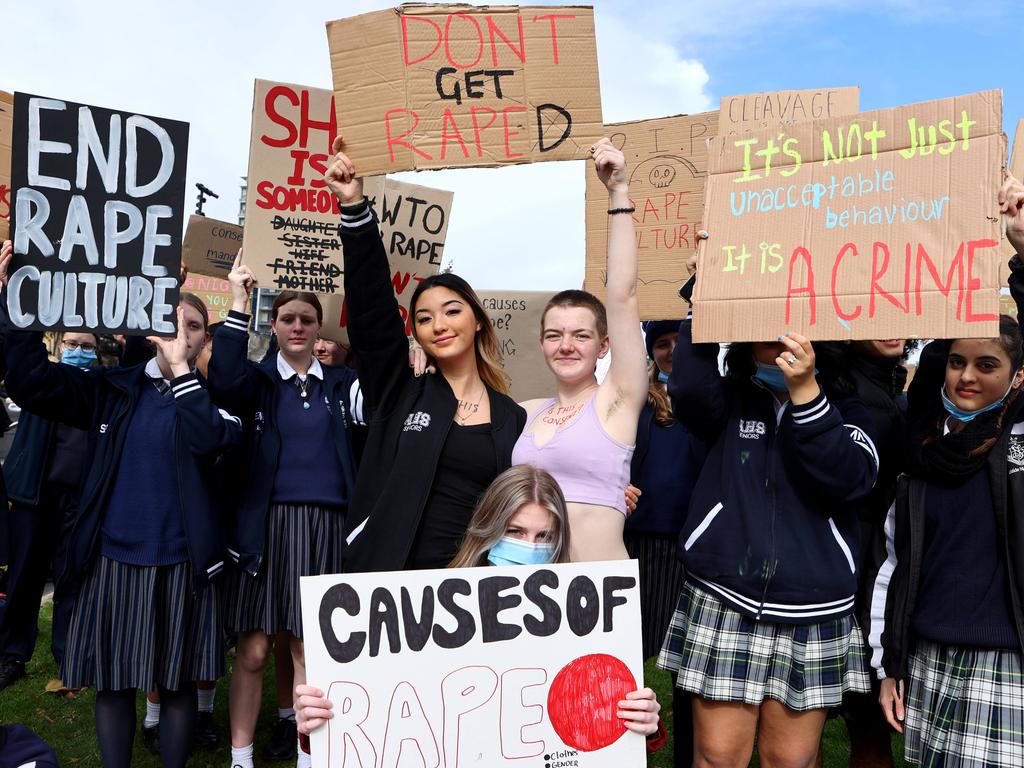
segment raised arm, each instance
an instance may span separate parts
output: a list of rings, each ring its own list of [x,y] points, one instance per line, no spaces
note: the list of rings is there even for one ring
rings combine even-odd
[[[609,384],[617,390],[615,400],[622,398],[637,417],[645,402],[648,390],[646,353],[640,327],[640,316],[637,292],[637,250],[624,156],[606,137],[594,144],[593,155],[598,177],[608,190],[609,222],[607,268],[606,305],[611,353],[611,361],[605,384]]]
[[[228,277],[232,295],[232,303],[227,320],[217,331],[208,369],[208,384],[211,396],[215,402],[235,413],[243,413],[248,417],[256,408],[259,395],[258,373],[248,361],[249,316],[248,311],[251,291],[257,283],[251,271],[243,262],[243,253],[240,248]]]
[[[343,141],[337,136],[334,147],[335,155],[325,175],[328,186],[338,199],[341,211],[340,233],[342,241],[345,267],[344,274],[347,326],[350,340],[357,356],[360,383],[370,417],[386,416],[397,401],[398,393],[413,374],[409,366],[409,344],[392,284],[390,267],[376,221],[363,193],[363,185],[351,161],[342,151]]]

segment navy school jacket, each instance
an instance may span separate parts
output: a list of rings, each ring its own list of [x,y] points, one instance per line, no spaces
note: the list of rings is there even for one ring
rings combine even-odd
[[[74,587],[88,572],[99,553],[100,532],[106,508],[116,478],[128,428],[143,386],[149,386],[144,364],[126,368],[95,368],[87,371],[48,360],[41,333],[9,330],[5,334],[8,394],[22,408],[30,413],[88,431],[90,463],[83,478],[78,508],[62,533],[57,556],[56,579],[60,589]],[[193,590],[201,589],[223,569],[223,517],[210,492],[217,480],[212,469],[219,456],[240,440],[242,431],[240,419],[214,407],[198,373],[190,373],[170,381],[177,411],[175,450],[183,521],[192,568]]]
[[[877,479],[878,461],[873,435],[874,424],[864,405],[853,399],[830,403],[823,394],[808,404],[778,406],[773,394],[755,382],[737,382],[718,373],[718,344],[693,344],[689,318],[681,324],[668,388],[676,417],[710,449],[692,497],[689,512],[679,540],[679,552],[689,577],[743,614],[756,619],[790,624],[811,623],[852,614],[858,582],[859,525],[854,503],[868,494]]]
[[[237,506],[228,527],[228,556],[251,575],[256,575],[261,565],[265,547],[265,522],[274,485],[281,445],[280,435],[276,426],[277,355],[271,355],[257,365],[247,360],[249,316],[231,311],[223,326],[217,330],[214,349],[209,364],[209,384],[211,395],[218,404],[240,415],[245,425],[245,433],[241,449],[230,457],[231,470],[224,472],[240,484]],[[353,419],[352,392],[359,393],[356,372],[343,366],[323,366],[324,376],[323,387],[329,398],[334,442],[349,494],[355,489],[356,466],[352,448],[350,429]]]

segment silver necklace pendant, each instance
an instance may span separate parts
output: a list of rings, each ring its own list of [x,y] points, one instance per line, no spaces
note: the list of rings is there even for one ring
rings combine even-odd
[[[303,408],[306,410],[310,409],[310,404],[308,401],[304,401],[306,402],[303,402]],[[305,397],[305,394],[303,394],[303,397]]]

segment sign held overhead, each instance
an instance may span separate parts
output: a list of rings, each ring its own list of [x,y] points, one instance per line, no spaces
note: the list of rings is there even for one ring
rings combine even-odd
[[[841,88],[796,90],[769,92],[723,97],[720,103],[720,133],[724,135],[780,126],[787,126],[799,122],[857,114],[859,110],[859,87],[843,87]]]
[[[707,172],[707,140],[717,134],[718,112],[711,112],[608,125],[605,132],[626,157],[631,204],[637,209],[633,215],[638,253],[638,296],[642,319],[663,319],[680,314],[679,286],[688,279],[685,263],[696,247],[695,233],[700,230],[704,207],[704,190]],[[586,169],[586,266],[584,288],[603,300],[605,295],[609,217],[607,189],[600,181],[592,163]]]
[[[392,282],[407,335],[411,335],[410,301],[417,285],[426,277],[439,272],[454,193],[399,181],[385,177],[364,178],[364,192],[377,218],[392,274]],[[347,322],[343,294],[321,296],[324,312],[323,337],[348,345]]]
[[[371,176],[406,170],[469,166],[489,166],[555,160],[585,159],[590,146],[603,135],[593,10],[590,6],[562,7],[439,5],[411,4],[327,23],[336,99],[345,107],[338,112],[338,130],[345,138],[347,151],[360,175]]]
[[[184,187],[189,127],[185,123],[18,93],[15,97],[11,177],[16,194],[12,207],[13,258],[7,295],[10,321],[15,328],[36,330],[85,329],[106,333],[171,335],[175,333],[184,202]]]
[[[700,260],[694,299],[694,338],[700,341],[767,340],[793,328],[815,339],[943,338],[995,336],[997,331],[1000,218],[997,195],[1006,154],[1000,91],[986,92],[771,130],[719,137],[711,141],[705,217],[710,238]]]

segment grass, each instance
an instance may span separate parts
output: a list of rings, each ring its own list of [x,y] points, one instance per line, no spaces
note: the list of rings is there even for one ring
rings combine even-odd
[[[54,747],[61,765],[79,768],[99,768],[101,764],[93,726],[94,692],[87,691],[73,698],[61,697],[44,691],[48,681],[58,676],[49,649],[52,606],[45,605],[40,616],[40,633],[33,657],[27,664],[27,676],[0,693],[0,724],[21,723],[29,726]],[[227,678],[220,680],[215,705],[215,718],[220,728],[222,742],[218,749],[194,752],[188,764],[191,768],[223,768],[230,765],[230,752],[227,745]],[[264,683],[264,695],[254,752],[259,766],[294,766],[294,761],[265,762],[258,757],[276,718],[272,665],[268,665]],[[838,768],[849,765],[849,747],[845,727],[839,718],[828,721],[824,741],[824,764],[826,768]],[[665,715],[671,712],[671,679],[650,662],[646,667],[647,684],[656,690]],[[160,768],[159,758],[147,752],[137,736],[133,764],[141,768]],[[671,768],[673,760],[671,742],[649,761],[655,768]],[[138,699],[138,722],[140,726],[144,710],[144,696],[140,693]],[[895,743],[898,758],[903,746]],[[665,719],[671,731],[671,717]],[[897,759],[897,766],[904,766],[903,760]],[[751,766],[758,766],[756,757]]]

